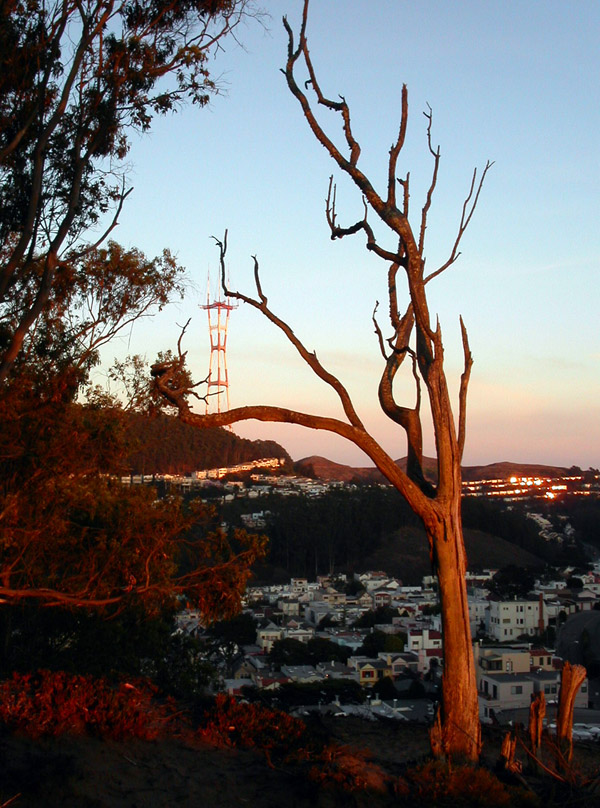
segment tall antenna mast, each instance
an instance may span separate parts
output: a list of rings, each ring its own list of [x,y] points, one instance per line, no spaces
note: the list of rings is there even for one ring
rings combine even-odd
[[[206,410],[207,414],[210,409],[219,413],[229,410],[230,406],[229,393],[229,385],[226,354],[228,328],[230,312],[238,306],[232,303],[229,297],[222,299],[220,284],[216,298],[211,303],[210,294],[210,274],[207,283],[207,292],[206,305],[201,305],[201,309],[207,310],[211,353],[207,386]],[[211,403],[216,400],[216,406],[210,407]]]

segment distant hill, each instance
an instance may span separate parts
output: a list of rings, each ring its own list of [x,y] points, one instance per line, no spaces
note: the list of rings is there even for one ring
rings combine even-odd
[[[389,536],[384,544],[364,562],[365,569],[384,569],[388,574],[400,577],[405,585],[420,585],[423,576],[432,573],[425,530],[419,526],[404,526]],[[509,564],[538,569],[544,566],[545,560],[499,537],[477,530],[465,529],[464,534],[469,570],[499,569]]]
[[[325,480],[336,480],[348,482],[354,480],[367,483],[371,482],[375,483],[384,481],[383,475],[375,467],[353,467],[337,463],[320,456],[311,456],[294,462],[294,468],[297,473]],[[513,476],[532,476],[555,477],[564,476],[569,470],[565,467],[548,466],[537,464],[526,464],[504,461],[486,465],[474,466],[464,466],[462,470],[464,480],[497,479],[507,479]],[[435,459],[426,457],[423,464],[426,477],[435,482],[437,475],[437,464]],[[406,470],[406,457],[395,461],[399,467]]]
[[[365,482],[371,482],[383,480],[381,473],[376,468],[356,468],[334,462],[320,456],[310,456],[294,463],[294,469],[296,473],[307,476],[325,480],[331,480],[347,482],[358,480]]]
[[[565,467],[561,467],[538,464],[530,464],[516,463],[508,461],[503,461],[481,466],[467,466],[462,468],[464,480],[499,479],[508,479],[512,476],[551,477],[560,477],[566,475],[570,469]]]
[[[291,471],[292,461],[285,449],[274,441],[249,440],[241,438],[230,431],[222,428],[199,429],[181,422],[178,418],[164,415],[152,418],[133,413],[126,415],[128,432],[132,442],[132,449],[128,461],[128,469],[131,473],[188,474],[196,470],[235,465],[247,461],[273,457],[284,458]]]

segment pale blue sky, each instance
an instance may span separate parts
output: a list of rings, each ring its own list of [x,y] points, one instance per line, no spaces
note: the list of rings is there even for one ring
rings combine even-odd
[[[447,370],[455,390],[461,369],[459,314],[466,320],[475,362],[470,390],[466,464],[507,460],[600,466],[599,227],[599,63],[600,5],[596,1],[472,0],[459,2],[386,0],[312,0],[308,29],[309,45],[323,91],[331,97],[343,93],[351,108],[354,134],[362,146],[360,165],[380,189],[385,181],[388,150],[397,133],[401,84],[408,84],[410,114],[408,139],[398,172],[411,171],[413,218],[416,223],[431,168],[422,113],[428,102],[434,111],[433,140],[443,150],[439,184],[430,217],[428,267],[443,260],[452,242],[473,167],[495,160],[457,264],[431,287],[431,310],[440,315],[447,351]],[[135,143],[131,153],[133,190],[115,237],[152,255],[169,246],[178,255],[196,286],[181,307],[168,309],[150,325],[137,326],[128,345],[110,348],[153,355],[176,344],[179,323],[193,316],[186,347],[197,379],[207,375],[209,354],[206,314],[197,309],[204,298],[208,270],[216,277],[218,255],[210,237],[229,230],[230,285],[251,292],[253,254],[257,255],[270,305],[349,387],[359,413],[394,458],[405,454],[404,437],[377,412],[376,392],[381,363],[370,318],[375,301],[385,297],[385,268],[366,252],[361,237],[331,243],[324,215],[324,200],[333,164],[310,133],[279,69],[286,60],[286,37],[280,22],[283,12],[297,31],[302,2],[266,0],[268,32],[253,22],[239,32],[243,50],[230,41],[212,64],[228,89],[205,110],[191,109],[155,123],[153,134]],[[278,333],[255,312],[241,307],[231,315],[228,349],[231,404],[268,403],[339,416],[336,398],[306,370]],[[361,452],[339,439],[308,430],[252,423],[234,428],[240,435],[277,438],[295,459],[316,453],[356,465],[369,463]],[[351,184],[338,176],[339,220],[348,223],[361,216],[361,200]],[[330,112],[324,119],[340,144],[339,120]]]

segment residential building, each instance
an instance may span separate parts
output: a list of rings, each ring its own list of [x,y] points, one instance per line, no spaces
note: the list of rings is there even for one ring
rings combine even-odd
[[[386,676],[392,679],[392,666],[384,658],[373,659],[362,656],[356,656],[348,658],[348,666],[358,674],[358,680],[361,685],[367,686],[371,686]]]
[[[259,627],[257,631],[257,643],[265,654],[269,653],[272,649],[274,643],[278,640],[283,639],[284,633],[282,628],[269,621],[264,627]]]
[[[523,635],[534,635],[544,630],[547,626],[543,597],[533,599],[523,599],[506,601],[494,600],[489,601],[488,624],[486,629],[489,636],[504,642],[514,640]]]

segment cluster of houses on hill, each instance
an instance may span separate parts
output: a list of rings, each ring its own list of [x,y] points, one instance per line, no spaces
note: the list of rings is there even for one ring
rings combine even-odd
[[[356,575],[352,586],[341,587],[340,582],[322,577],[313,582],[295,577],[288,584],[248,588],[244,609],[253,616],[257,627],[255,644],[241,648],[226,673],[224,687],[232,694],[240,694],[245,685],[274,690],[286,682],[308,683],[334,679],[351,680],[369,689],[386,677],[393,681],[400,700],[417,680],[426,686],[420,690],[434,694],[443,668],[443,645],[435,579],[425,578],[422,586],[407,586],[379,571]],[[556,629],[570,614],[600,605],[600,570],[581,577],[582,589],[568,589],[564,577],[547,584],[538,583],[527,597],[509,600],[491,599],[487,586],[495,571],[490,569],[482,574],[468,576],[469,605],[482,721],[495,721],[508,711],[528,707],[533,694],[543,691],[549,704],[557,700],[562,661],[547,644],[548,629]],[[314,638],[324,638],[344,648],[348,654],[346,665],[330,659],[313,665],[273,665],[269,655],[276,641],[289,639],[307,643]],[[375,630],[402,638],[404,650],[381,651],[374,656],[365,655],[363,647],[367,635]],[[382,608],[387,620],[368,628],[357,628],[355,624],[366,613]],[[187,611],[181,615],[181,626],[193,632],[199,629],[199,614]],[[576,707],[588,707],[588,684],[586,680],[577,695]],[[406,709],[395,706],[395,717],[406,717]],[[373,709],[380,703],[373,698]]]

